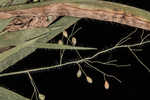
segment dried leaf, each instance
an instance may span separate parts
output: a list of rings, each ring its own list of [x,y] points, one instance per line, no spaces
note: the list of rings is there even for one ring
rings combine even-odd
[[[0,19],[0,32],[14,19],[12,18],[8,18],[10,19]],[[1,36],[1,32],[0,34]]]

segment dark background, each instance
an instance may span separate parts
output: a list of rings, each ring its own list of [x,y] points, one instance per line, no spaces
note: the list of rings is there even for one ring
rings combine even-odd
[[[143,66],[138,62],[129,51],[130,50],[123,48],[125,49],[118,49],[98,57],[99,60],[107,61],[108,60],[117,59],[119,64],[129,64],[133,65],[131,67],[123,68],[117,68],[110,66],[98,65],[94,65],[107,73],[117,76],[122,82],[121,84],[115,80],[111,78],[107,78],[110,84],[110,89],[105,91],[104,86],[104,80],[102,75],[94,70],[89,68],[82,63],[83,68],[86,72],[93,80],[93,84],[87,83],[84,76],[79,79],[75,76],[78,69],[77,65],[71,65],[64,67],[54,69],[50,70],[31,73],[32,76],[38,88],[41,93],[46,95],[46,100],[54,100],[51,98],[63,98],[70,99],[77,98],[77,99],[89,97],[94,99],[96,97],[100,99],[103,97],[107,97],[111,96],[120,98],[127,97],[136,97],[141,96],[145,97],[149,95],[150,85],[150,75],[147,70],[145,70]],[[75,37],[77,38],[77,45],[81,46],[85,46],[96,47],[100,50],[105,49],[112,47],[116,43],[123,37],[134,30],[135,28],[128,26],[110,22],[106,22],[88,19],[82,19],[77,23],[76,29],[83,27],[80,31],[76,33]],[[16,71],[46,66],[57,64],[59,63],[59,50],[44,50],[38,49],[38,50],[7,70],[4,72]],[[29,98],[30,98],[33,91],[33,89],[28,78],[27,74],[20,74],[22,75],[17,75],[6,77],[0,78],[0,82],[1,86],[3,86],[21,94]],[[112,1],[130,5],[133,6],[148,10],[150,10],[150,8],[148,4],[148,0],[108,0]],[[150,66],[149,59],[149,44],[142,46],[143,51],[136,53],[144,63],[148,66]],[[64,61],[71,61],[77,59],[76,53],[72,51],[66,51],[64,58]],[[135,42],[135,41],[139,40],[140,35],[143,31],[139,28],[136,33],[132,37],[131,41],[129,43]],[[95,51],[84,51],[80,52],[83,57],[87,57],[97,52]],[[61,35],[56,38],[50,42],[57,42],[57,40],[61,38]],[[72,27],[67,30],[70,34]],[[145,34],[149,34],[149,31],[145,31]]]

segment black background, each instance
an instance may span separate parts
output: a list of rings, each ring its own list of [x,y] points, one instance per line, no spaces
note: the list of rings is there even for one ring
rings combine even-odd
[[[115,80],[111,78],[107,78],[110,84],[110,89],[105,91],[104,86],[104,80],[102,75],[94,70],[89,68],[82,64],[83,68],[86,72],[93,80],[93,84],[87,83],[85,77],[83,76],[79,79],[75,76],[78,69],[77,65],[71,65],[63,67],[50,70],[31,73],[32,76],[39,90],[42,94],[46,95],[46,100],[61,98],[71,99],[76,98],[78,99],[83,98],[97,98],[102,99],[102,97],[107,97],[111,96],[120,98],[127,97],[136,97],[141,96],[145,97],[149,95],[149,92],[147,92],[150,88],[150,76],[147,70],[145,70],[143,66],[138,62],[129,51],[130,50],[123,48],[125,49],[118,49],[111,52],[105,54],[99,57],[99,60],[103,60],[105,61],[113,59],[117,59],[120,64],[129,64],[133,65],[131,67],[123,68],[116,68],[111,66],[95,65],[102,70],[107,73],[117,76],[123,82],[120,84]],[[80,31],[76,33],[75,37],[76,37],[78,41],[77,45],[81,46],[85,46],[96,47],[100,50],[105,49],[112,47],[116,43],[123,37],[134,30],[136,28],[128,26],[110,22],[106,22],[88,19],[81,19],[77,24],[76,29],[83,27]],[[59,63],[59,50],[53,51],[55,50],[44,50],[38,49],[38,50],[7,70],[4,72],[16,71],[45,66],[53,65]],[[28,78],[27,74],[22,74],[6,77],[0,77],[0,85],[10,89],[23,95],[30,98],[33,91],[33,89]],[[148,10],[150,10],[148,3],[148,0],[108,0],[112,1],[126,4]],[[142,46],[143,51],[136,53],[144,63],[148,66],[150,66],[149,59],[149,45]],[[64,57],[64,61],[71,61],[77,59],[76,53],[72,51],[67,51]],[[136,33],[132,36],[133,40],[129,41],[131,43],[136,41],[142,32],[142,29],[138,29]],[[95,51],[84,51],[80,52],[82,56],[87,57],[97,52]],[[58,36],[57,38],[50,42],[56,42],[62,36]],[[72,27],[67,30],[70,34]],[[149,34],[149,31],[145,31],[145,34]]]

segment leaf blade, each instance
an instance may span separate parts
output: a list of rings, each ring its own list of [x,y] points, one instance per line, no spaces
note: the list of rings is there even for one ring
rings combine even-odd
[[[8,57],[6,59],[0,62],[0,72],[4,71],[5,69],[7,69],[8,67],[14,64],[25,57],[34,52],[37,48],[32,48],[30,47],[29,49],[28,47],[21,49],[18,52],[10,56],[10,57]],[[73,24],[76,23],[78,20],[80,20],[80,18],[68,17],[67,16],[63,17],[54,23],[52,25],[54,24],[59,24],[59,23],[62,23],[63,24],[63,27],[62,27],[63,29],[62,29],[56,32],[57,31],[49,30],[49,32],[47,33],[47,36],[44,37],[38,40],[39,42],[42,42],[42,43],[48,42],[48,41],[56,36],[62,32]],[[50,36],[49,35],[51,35],[51,33],[53,33],[53,37]],[[62,20],[64,20],[64,22]],[[47,36],[49,36],[48,38]],[[51,37],[50,39],[49,37]],[[14,58],[16,58],[14,59]],[[57,23],[56,23],[57,22]],[[63,22],[63,23],[62,23]],[[9,63],[8,63],[9,62]]]
[[[30,100],[12,91],[2,87],[0,87],[0,100]]]
[[[74,50],[96,50],[96,48],[86,47],[73,46],[69,45],[64,45],[52,43],[34,43],[34,44],[29,47],[31,47],[45,49],[61,49]]]
[[[39,37],[43,35],[49,31],[48,28],[32,28],[34,29],[20,30],[22,31],[10,32],[6,32],[6,33],[1,35],[0,38],[0,47],[5,47],[10,46],[14,45],[12,46],[20,44],[26,41],[27,40],[29,40],[33,38]]]
[[[12,59],[16,59],[17,58],[12,56],[15,54],[26,47],[28,47],[28,46],[33,44],[38,38],[31,40],[21,44],[13,48],[2,53],[0,53],[0,64],[1,68],[0,66],[0,72],[6,69],[7,68],[9,67],[8,66],[6,67],[2,66],[2,65],[6,64],[7,66],[9,64],[10,67],[12,60]],[[6,59],[7,62],[5,62]],[[10,59],[10,63],[9,61]],[[12,57],[12,58],[11,59],[11,57]],[[8,61],[8,59],[9,59],[9,60]],[[3,63],[4,62],[6,63]]]

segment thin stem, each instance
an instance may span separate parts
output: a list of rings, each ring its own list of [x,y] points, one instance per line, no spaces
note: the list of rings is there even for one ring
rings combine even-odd
[[[116,77],[112,75],[110,75],[106,73],[95,67],[87,62],[87,60],[85,60],[84,63],[85,63],[91,67],[92,68],[99,72],[105,76],[105,75],[109,77],[111,77],[115,79],[119,82],[121,83],[121,80],[120,80]],[[76,52],[81,59],[82,59],[82,58],[79,52],[76,50]]]
[[[32,100],[35,93],[36,100],[38,100],[38,95],[39,93],[38,88],[37,88],[35,83],[32,77],[29,72],[26,73],[28,74],[32,87],[33,85],[34,90],[33,95],[32,93],[31,100]]]
[[[150,71],[150,70],[140,59],[132,50],[129,46],[128,48],[129,50],[137,60],[139,63],[143,65],[146,70],[148,70],[149,73]]]
[[[101,54],[111,51],[115,49],[124,48],[133,47],[140,46],[145,44],[150,43],[150,41],[144,41],[146,42],[132,44],[130,45],[125,45],[115,46],[111,48],[104,50],[98,52],[92,56],[84,59],[88,59],[86,60],[91,59],[92,59],[96,57]]]
[[[82,67],[78,62],[77,65],[78,65],[80,70],[82,71],[85,76],[87,76],[86,72],[85,72]]]
[[[150,34],[146,35],[141,41],[141,43],[145,40],[150,36]]]
[[[144,30],[142,30],[142,33],[140,37],[142,42],[142,40],[144,35]]]
[[[113,78],[119,82],[121,82],[119,83],[123,82],[116,77],[112,75],[110,75],[102,71],[90,64],[86,62],[84,62],[92,68],[99,72],[105,76]]]
[[[67,39],[66,45],[67,44],[68,46],[68,43],[71,37],[81,29],[82,28],[78,28],[74,33],[75,27],[77,23],[76,22],[73,26],[72,32],[71,33]],[[60,65],[62,62],[65,50],[62,50],[62,52],[60,56]]]
[[[115,46],[111,48],[97,52],[97,53],[90,57],[89,57],[75,61],[68,62],[63,64],[56,65],[48,67],[37,68],[28,70],[20,71],[16,72],[6,73],[0,74],[0,77],[4,76],[13,75],[25,73],[29,72],[33,72],[38,71],[51,69],[55,68],[60,67],[71,64],[81,63],[87,60],[93,59],[94,58],[101,54],[106,53],[113,50],[120,48],[129,48],[129,49],[132,53],[134,56],[135,54],[130,48],[132,47],[141,46],[145,44],[150,43],[150,41],[144,41],[146,42],[132,44],[130,45],[125,45]],[[135,56],[140,63],[149,71],[150,71],[148,67],[143,64],[141,60],[139,60],[137,56]]]
[[[119,41],[116,45],[116,46],[120,45],[124,43],[130,39],[129,37],[133,35],[137,30],[137,28],[135,28],[135,30],[130,33],[125,37]]]
[[[93,61],[87,60],[88,62],[93,63],[98,63],[104,65],[110,65],[108,66],[112,65],[110,66],[121,67],[127,67],[132,66],[130,64],[122,65],[114,64],[110,62],[112,61],[105,62],[97,61]]]
[[[21,74],[29,72],[35,72],[39,71],[52,69],[64,66],[72,64],[80,63],[84,61],[86,59],[80,59],[82,60],[72,61],[62,64],[54,65],[55,66],[44,67],[32,69],[22,71],[12,72],[8,73],[4,73],[0,74],[0,77],[6,76],[13,75]]]
[[[60,64],[62,64],[62,56],[64,51],[62,50],[60,50]],[[63,35],[61,40],[63,41],[64,39]]]

